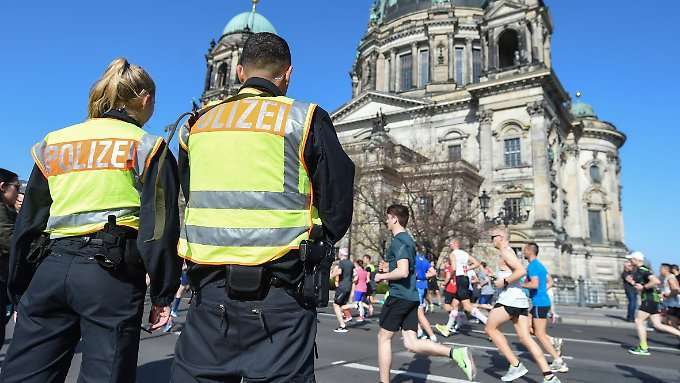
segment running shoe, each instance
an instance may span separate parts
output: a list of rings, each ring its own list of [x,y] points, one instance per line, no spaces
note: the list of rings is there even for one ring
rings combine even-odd
[[[345,327],[339,327],[333,330],[333,331],[337,333],[347,333],[348,331],[349,330]]]
[[[544,383],[561,383],[561,382],[557,376],[553,375],[552,378],[548,378],[544,377],[543,382]]]
[[[474,379],[476,375],[476,367],[474,361],[470,352],[467,347],[459,347],[457,348],[453,348],[450,353],[450,358],[462,369],[466,376],[468,380]]]
[[[647,348],[643,348],[639,346],[637,346],[637,347],[629,349],[628,352],[635,355],[643,356],[647,356],[651,355],[648,349]]]
[[[521,363],[517,366],[510,366],[509,369],[505,375],[501,377],[501,380],[505,382],[510,382],[515,380],[527,374],[528,372],[527,368]]]
[[[437,339],[436,335],[433,334],[433,335],[429,337],[429,338],[432,342],[437,343],[438,339]]]
[[[560,359],[555,359],[549,366],[551,371],[556,372],[565,373],[569,371],[569,369],[567,365],[564,361],[563,359],[559,358]]]
[[[559,356],[562,356],[563,354],[563,340],[562,338],[552,337],[551,340],[551,342],[555,350]]]
[[[450,336],[450,332],[447,326],[442,324],[437,324],[436,323],[435,328],[443,337],[448,337]]]

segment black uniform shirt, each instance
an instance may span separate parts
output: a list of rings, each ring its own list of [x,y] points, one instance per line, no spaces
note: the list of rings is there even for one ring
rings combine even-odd
[[[151,278],[150,293],[152,304],[166,306],[171,303],[178,287],[182,261],[177,255],[177,244],[179,236],[178,197],[178,184],[176,160],[169,150],[167,153],[160,177],[160,184],[164,191],[165,199],[165,228],[160,240],[145,241],[153,237],[155,222],[155,196],[154,192],[157,176],[161,147],[151,160],[141,192],[140,220],[137,244],[147,272]],[[38,238],[46,227],[52,201],[48,182],[38,167],[34,165],[26,190],[22,207],[15,228],[10,259],[8,286],[9,295],[14,304],[18,303],[19,298],[27,288],[33,275],[33,267],[26,260],[32,241]],[[123,112],[111,111],[104,116],[142,126]]]
[[[343,237],[348,229],[352,219],[353,203],[354,164],[344,151],[338,139],[329,114],[321,108],[317,106],[312,120],[312,124],[305,147],[304,158],[307,165],[314,193],[313,205],[317,208],[323,224],[325,238],[333,244]],[[268,267],[278,277],[290,283],[296,283],[301,279],[302,270],[298,250],[293,250],[286,255],[269,263]],[[185,200],[189,202],[189,180],[190,174],[188,154],[181,146],[178,157],[180,178]],[[249,79],[242,85],[241,89],[250,88],[258,89],[268,95],[275,96],[282,96],[281,92],[276,85],[266,79],[254,77]],[[194,270],[202,266],[192,264],[190,269]]]

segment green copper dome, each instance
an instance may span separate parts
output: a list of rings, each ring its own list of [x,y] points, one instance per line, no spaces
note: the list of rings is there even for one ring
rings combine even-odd
[[[251,12],[245,12],[237,15],[228,22],[223,31],[223,35],[239,32],[248,31],[254,33],[266,32],[277,33],[273,25],[263,16],[253,11]]]
[[[592,106],[586,103],[579,101],[577,101],[571,105],[571,113],[574,118],[598,118]]]
[[[426,10],[434,6],[441,4],[450,4],[459,7],[487,8],[490,0],[374,0],[372,11],[371,20],[382,23],[391,21],[409,13]]]

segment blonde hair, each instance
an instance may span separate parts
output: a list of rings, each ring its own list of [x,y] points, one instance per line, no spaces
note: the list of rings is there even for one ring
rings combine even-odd
[[[141,98],[145,93],[154,96],[155,92],[155,84],[147,72],[141,67],[137,65],[131,64],[124,58],[116,58],[110,63],[100,79],[92,86],[89,96],[88,109],[88,118],[98,118],[103,116],[107,112],[113,109],[124,107],[136,108],[141,106],[134,103],[141,102]]]

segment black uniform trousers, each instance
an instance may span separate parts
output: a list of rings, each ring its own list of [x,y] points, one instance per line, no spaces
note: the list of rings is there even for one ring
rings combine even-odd
[[[82,354],[82,362],[78,383],[104,382],[135,383],[140,331],[146,287],[144,270],[141,265],[133,269],[127,266],[117,271],[109,271],[100,266],[93,258],[95,253],[100,252],[96,246],[80,244],[75,241],[63,240],[55,243],[49,256],[45,258],[39,266],[27,290],[22,296],[17,309],[18,315],[13,338],[3,365],[0,383],[41,383],[64,382],[74,353],[77,347]]]
[[[291,383],[314,383],[314,350],[316,331],[316,310],[302,307],[296,299],[283,288],[271,287],[263,300],[244,301],[231,299],[225,292],[225,278],[198,287],[192,286],[196,293],[189,310],[186,322],[175,348],[175,358],[171,373],[171,383],[229,383],[250,382]]]

